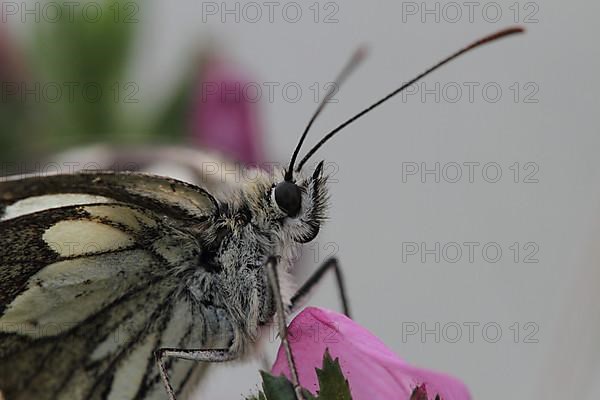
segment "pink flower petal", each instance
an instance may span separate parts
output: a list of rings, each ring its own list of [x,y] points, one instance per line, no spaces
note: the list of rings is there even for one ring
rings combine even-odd
[[[259,124],[258,97],[256,90],[257,85],[253,83],[231,65],[222,61],[213,60],[208,62],[205,68],[202,81],[198,89],[192,117],[192,138],[194,142],[203,148],[220,152],[236,161],[248,164],[255,165],[263,161],[263,148]]]
[[[315,368],[322,366],[322,360],[326,347],[334,359],[339,358],[342,370],[349,383],[353,400],[372,400],[409,399],[412,391],[424,383],[429,397],[433,400],[438,393],[443,400],[467,400],[471,398],[467,387],[458,380],[448,375],[411,366],[399,358],[380,340],[367,330],[342,314],[319,308],[309,307],[302,311],[290,324],[290,341],[299,376],[300,384],[314,393],[319,389]],[[281,346],[271,372],[277,376],[282,373],[289,377],[289,372],[284,350]]]

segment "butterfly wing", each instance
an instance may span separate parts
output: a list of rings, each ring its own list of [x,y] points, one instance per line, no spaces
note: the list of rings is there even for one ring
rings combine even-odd
[[[214,200],[201,189],[175,181],[137,174],[79,174],[7,181],[0,184],[0,195],[3,211],[0,223],[0,388],[7,399],[144,399],[164,397],[153,360],[153,351],[159,347],[182,347],[201,339],[193,325],[196,316],[193,306],[182,293],[178,272],[197,265],[202,248],[194,237],[178,229],[178,218],[187,217],[186,223],[201,222],[216,210]],[[191,364],[179,363],[170,366],[176,386],[182,386],[190,376]],[[41,205],[54,208],[36,211]],[[67,200],[81,204],[64,205]]]
[[[148,174],[125,172],[82,172],[74,174],[63,174],[40,176],[30,176],[20,179],[7,179],[0,182],[0,218],[8,219],[25,213],[57,206],[98,202],[108,199],[138,206],[175,219],[203,219],[216,213],[218,206],[215,199],[205,190],[197,186],[173,179]]]

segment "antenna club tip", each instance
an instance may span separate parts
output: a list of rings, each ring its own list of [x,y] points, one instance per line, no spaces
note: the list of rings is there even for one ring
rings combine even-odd
[[[507,28],[506,31],[508,33],[524,33],[526,32],[526,28],[523,26],[517,25],[519,26],[515,26]]]
[[[525,33],[525,28],[521,26],[514,26],[496,32],[482,38],[473,43],[465,49],[469,50],[479,46],[483,44],[492,42],[505,37],[515,34]]]
[[[526,31],[525,27],[518,25],[516,26],[509,27],[507,28],[499,31],[489,36],[499,38],[501,37],[510,35],[514,34],[518,34],[525,33]]]

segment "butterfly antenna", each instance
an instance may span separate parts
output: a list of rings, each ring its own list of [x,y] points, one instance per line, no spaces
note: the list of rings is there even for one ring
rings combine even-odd
[[[347,120],[334,129],[322,138],[306,155],[298,164],[296,171],[301,170],[303,166],[318,149],[338,132],[372,110],[404,90],[432,72],[449,62],[467,52],[482,45],[510,35],[524,32],[524,28],[520,27],[512,27],[500,31],[482,38],[465,47],[439,62],[408,82],[373,104]]]
[[[292,181],[294,165],[302,145],[311,127],[318,116],[321,113],[325,106],[332,98],[341,84],[350,74],[355,68],[366,56],[366,47],[359,47],[348,62],[344,67],[334,82],[330,87],[325,96],[312,116],[303,132],[303,133],[292,155],[289,166],[285,174],[285,181]]]

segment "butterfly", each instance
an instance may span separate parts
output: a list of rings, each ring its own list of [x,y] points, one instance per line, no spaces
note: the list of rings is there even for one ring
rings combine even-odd
[[[327,216],[329,199],[322,161],[310,174],[302,169],[315,152],[340,130],[445,63],[482,44],[523,30],[512,27],[484,38],[460,50],[330,131],[296,164],[297,157],[310,128],[334,91],[330,91],[313,115],[293,153],[288,167],[274,173],[256,172],[237,189],[217,199],[207,188],[169,178],[136,172],[84,171],[66,174],[4,178],[0,181],[0,390],[7,400],[40,399],[165,399],[185,395],[197,378],[199,361],[221,362],[245,358],[256,352],[261,331],[276,318],[295,386],[299,388],[292,354],[287,341],[285,316],[298,309],[314,285],[329,271],[335,272],[344,309],[349,313],[341,272],[336,259],[329,259],[294,293],[289,272],[293,265],[295,251],[316,237]],[[359,51],[335,81],[342,82],[363,55]]]

